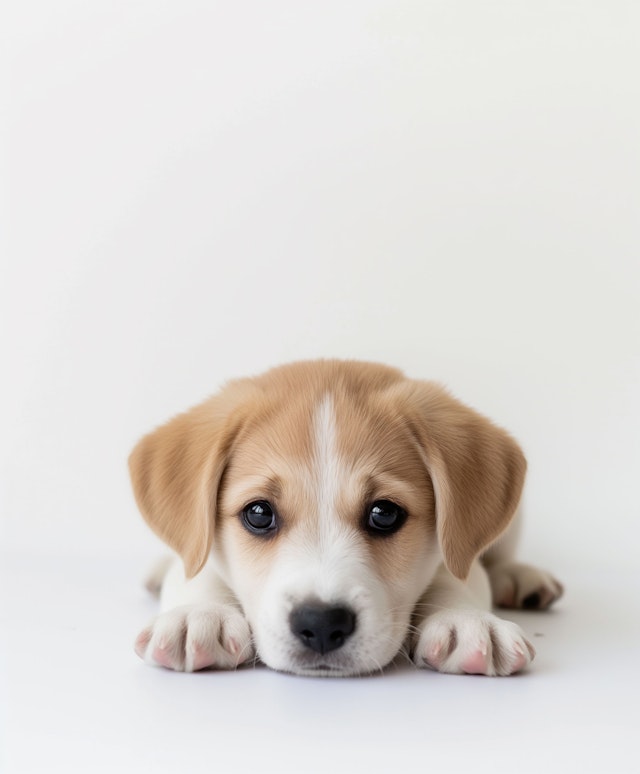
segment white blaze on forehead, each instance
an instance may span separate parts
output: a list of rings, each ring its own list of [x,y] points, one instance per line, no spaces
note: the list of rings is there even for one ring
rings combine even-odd
[[[318,519],[321,524],[336,519],[336,508],[341,480],[341,467],[337,451],[335,414],[331,397],[327,395],[318,406],[314,418],[314,433],[315,443],[314,468],[316,492],[318,507]]]
[[[330,395],[326,395],[317,406],[313,419],[314,452],[310,480],[310,499],[315,505],[315,518],[316,528],[313,533],[306,532],[304,543],[305,566],[298,583],[298,589],[327,601],[336,600],[348,600],[354,589],[362,584],[358,583],[361,572],[361,549],[354,537],[354,533],[341,520],[338,513],[339,498],[350,484],[350,469],[339,453],[338,440],[338,424],[334,404]]]

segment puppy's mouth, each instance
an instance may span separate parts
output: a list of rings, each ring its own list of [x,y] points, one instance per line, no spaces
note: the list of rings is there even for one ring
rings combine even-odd
[[[299,676],[314,677],[328,677],[345,678],[372,675],[381,671],[381,669],[373,667],[368,668],[363,665],[359,666],[336,666],[324,663],[316,665],[293,665],[283,671]]]
[[[348,654],[341,654],[341,657],[334,660],[325,658],[315,661],[312,659],[306,658],[306,654],[299,653],[291,659],[289,664],[283,670],[296,675],[319,677],[349,677],[367,674],[371,672],[365,665],[358,660],[344,657]]]
[[[306,668],[313,673],[317,673],[321,674],[328,673],[342,673],[344,670],[331,666],[327,664],[319,664],[319,665],[312,666]]]
[[[290,669],[291,673],[297,675],[317,677],[342,677],[357,674],[356,671],[350,670],[327,664],[319,664],[317,665],[296,665]]]
[[[355,670],[349,668],[337,658],[334,664],[331,659],[314,660],[306,657],[306,654],[298,654],[290,660],[290,664],[284,669],[294,674],[312,676],[337,676],[353,674]]]

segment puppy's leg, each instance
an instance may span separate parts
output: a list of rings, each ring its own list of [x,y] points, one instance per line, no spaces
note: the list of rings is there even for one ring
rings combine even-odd
[[[491,591],[487,575],[479,562],[474,562],[468,579],[465,583],[452,576],[443,564],[439,569],[431,585],[416,607],[413,659],[418,667],[429,667],[442,672],[461,674],[509,675],[526,668],[535,655],[534,649],[516,624],[501,619],[491,613]]]
[[[232,669],[252,657],[254,653],[250,629],[233,595],[219,577],[209,560],[200,573],[192,579],[186,580],[181,560],[177,559],[167,568],[159,568],[166,572],[161,589],[161,613],[148,624],[136,638],[135,651],[146,663],[181,671],[194,671],[209,667]],[[153,572],[154,588],[159,574]]]
[[[520,530],[522,515],[518,512],[511,525],[502,537],[486,551],[482,558],[482,562],[489,574],[494,605],[505,608],[546,609],[561,596],[564,590],[562,585],[549,573],[538,568],[514,561],[518,535]]]
[[[166,576],[175,559],[172,555],[167,555],[156,561],[149,571],[145,579],[144,584],[145,588],[155,597],[159,598],[164,582]]]

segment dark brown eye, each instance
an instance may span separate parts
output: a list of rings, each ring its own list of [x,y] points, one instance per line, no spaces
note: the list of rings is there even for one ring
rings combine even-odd
[[[264,535],[269,533],[277,528],[277,521],[275,511],[269,502],[261,500],[250,503],[242,510],[241,516],[243,524],[247,530],[257,535]]]
[[[403,508],[389,500],[378,500],[373,503],[368,511],[366,527],[370,533],[381,536],[392,534],[401,528],[406,520],[407,515]]]

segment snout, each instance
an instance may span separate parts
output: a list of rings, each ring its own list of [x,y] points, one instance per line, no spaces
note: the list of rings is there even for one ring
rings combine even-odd
[[[308,648],[320,654],[324,654],[342,647],[356,629],[356,615],[350,608],[342,606],[335,606],[309,602],[301,605],[293,610],[289,617],[289,623],[292,633]]]

